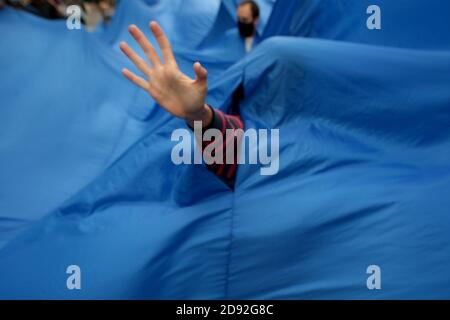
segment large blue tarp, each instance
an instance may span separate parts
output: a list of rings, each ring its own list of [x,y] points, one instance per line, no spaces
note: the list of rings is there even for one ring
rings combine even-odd
[[[442,31],[449,28],[449,20],[450,2],[437,0],[398,0],[394,1],[388,0],[278,0],[263,34],[265,38],[276,35],[283,35],[330,39],[361,43],[417,49],[450,49],[450,33]],[[368,29],[367,21],[374,13],[372,6],[377,6],[380,11],[380,23],[381,29]]]
[[[157,9],[160,2],[146,1],[120,10],[110,27],[97,34],[66,30],[64,22],[48,21],[10,9],[0,11],[0,261],[0,298],[105,299],[245,298],[249,299],[450,298],[450,235],[450,129],[450,51],[436,40],[447,31],[432,22],[441,12],[422,11],[422,20],[437,35],[431,44],[429,36],[407,40],[410,30],[403,25],[391,25],[392,32],[411,44],[397,48],[388,34],[371,45],[355,43],[358,39],[338,39],[352,42],[301,38],[299,34],[266,39],[249,55],[237,59],[235,51],[217,58],[214,47],[183,46],[178,29],[168,26],[178,7],[174,5]],[[280,130],[280,170],[275,176],[261,176],[259,165],[240,165],[234,193],[202,165],[173,165],[170,156],[174,144],[169,137],[174,129],[186,127],[182,121],[172,118],[120,76],[120,69],[128,64],[116,49],[133,12],[138,23],[146,23],[141,10],[164,10],[166,29],[176,44],[175,52],[183,70],[190,73],[197,53],[213,71],[208,98],[210,104],[227,110],[232,92],[242,83],[246,94],[240,108],[247,128]],[[220,9],[228,6],[225,1],[211,8],[204,20],[210,30],[196,30],[207,40],[222,14]],[[374,264],[382,269],[382,290],[368,290],[366,268]],[[78,265],[82,272],[82,290],[67,290],[67,266]],[[383,10],[401,13],[385,1]],[[333,6],[322,8],[321,14],[333,14]],[[430,1],[412,1],[423,6]],[[279,6],[274,11],[281,21]]]

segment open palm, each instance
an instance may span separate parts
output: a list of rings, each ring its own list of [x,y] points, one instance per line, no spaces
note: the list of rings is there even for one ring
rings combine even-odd
[[[150,28],[158,43],[162,54],[163,61],[162,62],[155,50],[141,30],[134,25],[129,27],[129,32],[139,44],[146,56],[149,64],[124,42],[120,43],[120,48],[139,70],[143,73],[144,77],[139,76],[135,74],[127,69],[123,69],[124,76],[137,85],[148,92],[158,104],[164,108],[174,116],[185,119],[189,122],[207,118],[209,108],[206,107],[205,102],[207,91],[207,71],[198,62],[194,64],[194,70],[197,78],[194,80],[182,73],[178,67],[169,42],[163,31],[156,22],[150,22]]]

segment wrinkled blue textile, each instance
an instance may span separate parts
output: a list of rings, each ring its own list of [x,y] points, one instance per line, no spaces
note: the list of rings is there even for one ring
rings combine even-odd
[[[410,37],[411,30],[400,24],[391,26],[403,44],[398,46],[386,31],[374,42],[359,38],[306,39],[277,29],[250,54],[236,59],[236,53],[221,47],[221,57],[213,46],[182,45],[179,29],[170,27],[177,5],[165,7],[158,1],[122,1],[117,15],[109,27],[96,34],[66,30],[64,21],[53,22],[10,9],[0,11],[0,277],[0,298],[23,299],[379,299],[450,298],[450,214],[450,52],[444,50],[448,44],[441,41],[447,33],[432,16],[445,13],[422,10],[423,22],[436,37]],[[126,36],[126,26],[134,19],[122,12],[156,9],[171,39],[176,39],[175,52],[182,70],[192,75],[192,61],[204,59],[212,72],[207,102],[226,111],[233,91],[242,83],[246,94],[240,108],[247,129],[280,129],[280,171],[274,176],[260,176],[260,165],[240,165],[234,193],[202,165],[173,165],[170,156],[174,144],[169,137],[174,129],[187,127],[183,122],[168,115],[145,94],[123,79],[119,70],[124,66],[131,67],[115,46]],[[209,30],[197,30],[196,40],[208,39],[229,5],[224,1],[215,5],[203,20]],[[382,290],[368,290],[366,268],[374,264],[382,269]],[[77,264],[82,270],[82,290],[68,290],[66,268]],[[283,18],[278,2],[266,28]],[[359,23],[342,15],[340,24]],[[136,23],[154,18],[141,15]]]
[[[269,21],[265,29],[264,38],[276,35],[284,35],[328,39],[387,46],[416,49],[450,49],[450,33],[445,31],[449,29],[449,22],[450,2],[437,0],[398,0],[394,1],[388,0],[278,0],[274,8]],[[368,30],[367,21],[373,12],[367,13],[367,9],[373,5],[379,6],[381,14],[381,30]]]

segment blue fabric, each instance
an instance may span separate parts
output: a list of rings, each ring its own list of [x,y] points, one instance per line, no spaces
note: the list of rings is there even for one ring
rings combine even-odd
[[[210,0],[206,1],[198,0],[157,0],[147,1],[140,0],[136,1],[120,1],[117,11],[110,24],[105,31],[101,33],[100,37],[117,48],[120,41],[126,41],[132,43],[132,37],[129,35],[126,27],[132,23],[137,25],[146,35],[150,35],[148,24],[150,20],[157,20],[162,27],[166,30],[170,30],[169,37],[172,43],[176,47],[179,45],[184,48],[195,48],[197,43],[201,41],[214,22],[221,0]],[[157,43],[151,39],[153,44]]]
[[[273,37],[261,43],[253,52],[233,64],[236,52],[215,58],[214,48],[197,49],[177,43],[176,54],[183,70],[190,73],[196,54],[210,63],[213,73],[207,102],[226,111],[233,90],[242,82],[247,96],[240,107],[247,128],[280,128],[280,172],[273,176],[261,176],[258,165],[240,165],[235,192],[231,192],[202,165],[175,166],[170,160],[172,130],[186,125],[163,111],[146,95],[121,78],[120,69],[128,64],[115,48],[131,19],[119,11],[117,19],[125,19],[121,28],[113,24],[99,35],[67,30],[63,22],[52,22],[9,9],[0,11],[1,48],[0,59],[0,298],[111,299],[199,299],[246,298],[250,299],[449,298],[450,236],[449,195],[450,189],[450,51],[391,48],[389,34],[378,46],[296,37]],[[66,289],[66,267],[75,264],[82,269],[82,291]],[[378,264],[382,270],[382,290],[368,291],[366,267]],[[206,38],[221,17],[218,4],[208,30],[199,30]],[[411,47],[433,47],[429,38],[414,38]],[[398,24],[396,32],[408,38],[409,30]],[[152,11],[158,3],[134,5]],[[436,37],[446,34],[443,28],[435,28]],[[174,29],[167,28],[170,38],[175,39]],[[433,29],[432,16],[424,16]],[[166,7],[167,16],[174,14]]]
[[[264,38],[276,35],[283,35],[330,39],[361,43],[417,49],[450,49],[450,33],[442,31],[448,29],[448,21],[450,9],[450,2],[437,0],[426,1],[422,0],[398,0],[394,1],[388,0],[278,0],[265,30]],[[381,10],[381,30],[368,30],[366,23],[371,14],[367,14],[367,8],[372,5],[378,5]]]

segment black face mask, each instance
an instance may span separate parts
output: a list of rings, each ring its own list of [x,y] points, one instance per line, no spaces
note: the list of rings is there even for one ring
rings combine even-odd
[[[238,27],[240,35],[244,38],[251,37],[253,34],[255,30],[254,24],[252,23],[244,23],[240,21],[238,21]]]

